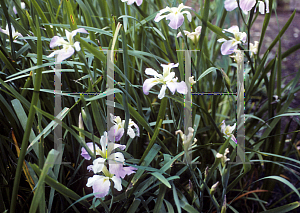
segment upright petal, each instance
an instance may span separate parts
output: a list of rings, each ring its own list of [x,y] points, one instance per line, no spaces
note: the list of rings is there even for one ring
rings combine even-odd
[[[93,168],[92,166],[93,171],[95,174],[101,172],[104,166],[104,164],[106,160],[106,159],[100,157],[96,159],[93,161]]]
[[[135,127],[137,131],[137,132],[136,136],[139,136],[139,128],[137,124],[132,121],[131,123],[130,121],[130,125]]]
[[[197,31],[200,35],[202,27],[203,26],[198,26],[195,30],[196,33]]]
[[[81,47],[80,49],[80,41],[79,43],[78,41],[74,43],[74,47],[77,52],[80,51]]]
[[[123,163],[125,160],[124,155],[120,152],[115,152],[117,153],[113,153],[108,156],[109,164],[112,164],[110,163],[114,164],[115,162],[119,163]]]
[[[164,85],[163,85],[158,96],[159,99],[162,99],[165,95],[166,87],[168,86]]]
[[[259,11],[261,14],[265,14],[265,3],[261,1],[258,1],[259,7]]]
[[[135,133],[133,129],[130,127],[128,127],[128,129],[127,134],[131,137],[129,138],[134,138],[135,137]]]
[[[112,142],[109,142],[107,148],[107,152],[110,153],[115,149],[118,148],[122,150],[124,150],[126,147],[126,145],[123,145]]]
[[[256,3],[256,0],[240,0],[240,8],[244,11],[249,11],[253,8]]]
[[[237,8],[238,7],[237,0],[225,0],[224,5],[224,6],[227,11],[231,11]]]
[[[265,0],[266,8],[266,13],[269,13],[269,0]]]
[[[225,120],[223,120],[221,126],[221,133],[225,134],[226,125],[225,124]]]
[[[183,24],[184,20],[184,16],[180,13],[179,13],[175,15],[174,13],[169,13],[171,14],[167,15],[166,20],[170,20],[169,26],[173,29],[177,29]]]

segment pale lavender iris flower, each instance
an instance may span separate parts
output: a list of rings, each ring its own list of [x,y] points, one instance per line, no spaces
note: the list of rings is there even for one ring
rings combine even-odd
[[[226,127],[225,120],[223,120],[221,126],[221,132],[225,135],[229,137],[231,137],[232,140],[236,143],[237,143],[237,141],[233,133],[233,132],[236,127],[236,122],[233,126],[227,125]]]
[[[125,120],[120,120],[122,119],[118,116],[114,116],[113,114],[110,114],[110,121],[115,125],[111,127],[108,133],[108,138],[109,136],[110,141],[119,141],[123,135],[124,133]],[[127,134],[131,137],[129,138],[134,138],[135,136],[139,136],[139,129],[137,124],[135,123],[130,119],[129,120]],[[134,131],[133,126],[136,130],[136,132]]]
[[[176,77],[175,76],[175,72],[171,72],[169,71],[173,68],[178,67],[179,64],[177,64],[171,63],[167,65],[165,64],[160,64],[163,68],[163,74],[159,74],[158,72],[151,68],[147,68],[144,72],[148,75],[154,76],[154,78],[152,78],[146,79],[143,85],[143,90],[144,94],[148,95],[151,88],[157,84],[163,84],[163,85],[158,96],[159,99],[162,99],[165,95],[166,88],[168,87],[174,96],[175,91],[176,91],[182,94],[186,94],[187,92],[187,86],[185,82],[184,81],[178,82],[177,83],[178,78]]]
[[[86,186],[88,187],[92,187],[93,189],[93,193],[95,193],[95,197],[100,198],[104,197],[109,193],[110,185],[110,181],[111,179],[114,184],[114,188],[121,192],[122,188],[122,182],[121,178],[116,176],[112,174],[107,170],[106,166],[104,166],[103,170],[103,174],[105,175],[95,175],[92,177],[88,178],[88,180]]]
[[[88,34],[88,33],[84,28],[80,28],[71,32],[65,30],[65,33],[68,41],[65,41],[62,37],[56,36],[54,36],[51,40],[50,44],[50,48],[54,48],[54,47],[63,45],[63,49],[57,50],[56,50],[53,52],[48,56],[46,57],[53,57],[56,55],[58,55],[57,60],[58,58],[58,62],[61,62],[66,59],[73,55],[75,51],[80,51],[80,44],[78,41],[74,43],[73,38],[77,33],[84,33]]]
[[[96,174],[101,172],[105,172],[106,167],[105,164],[107,162],[109,166],[109,172],[117,177],[119,177],[124,178],[126,174],[127,175],[134,173],[136,169],[133,167],[124,167],[124,164],[125,160],[124,155],[120,152],[112,152],[117,148],[124,150],[127,146],[118,144],[111,142],[108,141],[108,137],[107,132],[104,132],[104,133],[103,137],[102,135],[100,141],[101,147],[100,149],[97,145],[96,148],[96,155],[100,155],[100,157],[99,157],[93,161],[93,165],[88,166],[87,169],[92,171]],[[81,155],[84,157],[89,160],[88,154],[84,148],[83,147]],[[93,144],[88,142],[87,146],[93,151]]]
[[[195,30],[195,32],[191,32],[184,30],[183,31],[185,35],[195,43],[198,42],[201,32],[202,27],[200,26],[198,26]],[[177,35],[177,37],[181,37],[180,36],[182,37],[182,33],[180,31]]]
[[[120,0],[123,2],[127,2],[128,5],[130,5],[134,3],[134,2],[138,5],[136,6],[140,6],[142,4],[143,0]]]
[[[245,43],[247,38],[247,34],[244,32],[239,32],[239,30],[238,26],[234,25],[228,29],[223,30],[232,33],[234,37],[230,37],[229,36],[230,40],[227,40],[223,38],[219,39],[218,38],[218,42],[223,42],[222,46],[221,47],[221,51],[222,55],[228,55],[234,53],[234,52],[237,48],[239,43],[240,44]]]
[[[16,32],[14,27],[12,26],[14,25],[11,25],[11,29],[13,42],[16,42],[16,39],[19,37],[23,37],[21,33]],[[9,32],[9,28],[7,24],[6,26],[6,30],[3,30],[0,26],[0,32],[1,32],[9,36],[10,35]]]
[[[178,7],[173,7],[169,8],[168,6],[165,8],[159,11],[154,20],[156,22],[158,22],[163,19],[166,18],[166,20],[170,20],[169,26],[173,29],[177,29],[183,24],[184,20],[184,14],[188,15],[187,16],[188,21],[191,22],[192,16],[190,12],[186,11],[184,11],[182,12],[183,9],[188,9],[193,10],[193,8],[192,7],[184,6],[182,2]],[[169,12],[169,14],[167,15],[162,15],[167,12]]]

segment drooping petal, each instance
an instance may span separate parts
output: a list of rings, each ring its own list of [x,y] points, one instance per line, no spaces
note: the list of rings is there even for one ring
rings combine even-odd
[[[106,160],[106,159],[100,157],[96,159],[93,161],[93,168],[92,166],[93,171],[95,174],[101,172],[104,166],[104,164]]]
[[[148,95],[149,94],[149,90],[154,86],[159,83],[160,83],[157,78],[148,78],[150,79],[146,79],[143,85],[143,90],[144,94]]]
[[[188,91],[186,83],[184,81],[180,81],[182,82],[177,83],[177,92],[183,94],[187,94],[187,89]]]
[[[224,5],[224,6],[227,11],[231,11],[237,8],[238,7],[237,0],[225,0]]]
[[[249,11],[253,8],[256,3],[256,0],[240,0],[240,8],[244,11]]]
[[[187,16],[188,21],[191,22],[192,18],[192,16],[190,12],[189,11],[185,11],[180,14],[186,14]]]
[[[173,95],[174,95],[175,92],[177,88],[178,84],[178,82],[177,82],[169,81],[171,82],[167,82],[166,84],[168,88],[169,88]]]
[[[175,30],[179,28],[183,23],[184,22],[184,18],[183,14],[180,13],[175,15],[174,13],[169,13],[171,14],[167,15],[166,20],[170,20],[169,26],[173,29],[175,29]]]
[[[121,185],[122,181],[121,178],[119,178],[115,176],[114,176],[111,178],[114,183],[114,188],[118,190],[119,191],[123,190],[122,189],[122,183]]]
[[[49,58],[53,57],[58,54],[60,54],[58,53],[62,50],[57,50],[55,51],[54,51],[49,55],[45,57]]]
[[[79,28],[77,29],[72,31],[72,34],[76,35],[77,33],[81,33],[90,34],[83,28]]]
[[[236,48],[237,50],[237,46],[235,43],[233,46],[233,41],[231,40],[227,40],[229,41],[224,42],[221,47],[221,51],[222,55],[228,55],[233,53]]]
[[[58,36],[55,36],[51,39],[50,44],[50,48],[53,48],[57,46],[60,46],[67,43],[63,38]]]
[[[88,178],[88,182],[87,182],[86,186],[91,187],[91,185],[93,189],[93,193],[98,193],[94,195],[98,198],[104,197],[108,194],[110,187],[110,182],[108,177],[98,175],[94,175],[93,177]]]
[[[161,99],[165,96],[165,92],[167,87],[166,85],[163,85],[158,96],[159,99]]]
[[[123,178],[127,175],[129,175],[135,172],[136,168],[132,167],[124,167],[123,164],[119,163],[114,163],[116,164],[110,164],[110,168],[109,169],[110,173],[114,174],[117,177]]]
[[[110,160],[109,163],[109,171],[112,175],[113,174],[118,177],[124,178],[125,176],[126,175],[122,176],[123,172],[122,174],[123,163],[121,163],[114,161]]]
[[[70,57],[74,54],[75,51],[73,47],[69,46],[65,49],[60,50],[60,51],[57,58],[59,63],[60,62],[61,62],[66,59]]]
[[[88,153],[84,147],[82,147],[81,152],[81,156],[85,158],[86,160],[90,160],[91,158],[91,157]],[[94,146],[92,142],[86,144],[91,151],[94,152]],[[99,146],[95,144],[96,151],[97,149],[101,149],[98,147]]]
[[[170,11],[170,8],[168,7],[165,8],[159,11],[159,13],[157,13],[156,17],[154,19],[155,22],[158,22],[167,16],[165,15],[161,15],[164,13]]]
[[[221,43],[223,42],[226,42],[227,40],[223,38],[221,38],[216,41]]]

